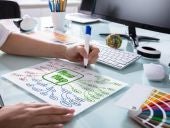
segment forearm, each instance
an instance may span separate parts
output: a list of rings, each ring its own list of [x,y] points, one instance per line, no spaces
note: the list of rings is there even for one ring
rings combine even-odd
[[[4,44],[1,48],[1,50],[9,54],[19,55],[30,56],[49,57],[60,58],[64,58],[65,60],[65,56],[66,46],[62,45],[49,43],[47,42],[32,38],[29,37],[24,35],[20,35],[15,33],[11,33],[8,38]]]

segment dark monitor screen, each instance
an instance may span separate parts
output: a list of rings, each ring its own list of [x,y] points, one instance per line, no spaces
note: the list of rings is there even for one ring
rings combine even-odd
[[[168,33],[170,33],[170,0],[96,0],[96,2],[94,10],[93,15],[98,16],[107,20],[109,20],[115,22],[122,23],[129,26],[139,27],[141,28]]]
[[[82,0],[82,1],[79,8],[79,12],[86,13],[92,14],[91,13],[93,9],[95,0]]]

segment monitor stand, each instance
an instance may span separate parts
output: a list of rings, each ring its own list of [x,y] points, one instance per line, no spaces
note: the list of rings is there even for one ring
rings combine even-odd
[[[134,26],[128,26],[129,37],[133,42],[134,46],[137,47],[139,46],[139,42],[144,41],[153,41],[156,42],[154,41],[158,42],[160,40],[158,38],[146,36],[137,36],[136,34],[136,30]]]
[[[134,26],[128,26],[128,31],[129,35],[123,34],[118,34],[116,35],[121,35],[119,36],[125,39],[133,41],[133,43],[134,47],[138,47],[139,46],[139,42],[144,41],[152,41],[156,42],[154,41],[158,42],[160,39],[154,37],[144,36],[137,36],[136,34],[136,30]],[[106,36],[112,33],[100,33],[99,35],[104,36]]]

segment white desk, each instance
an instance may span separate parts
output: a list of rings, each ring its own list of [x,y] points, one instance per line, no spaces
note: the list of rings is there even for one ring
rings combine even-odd
[[[77,116],[69,123],[64,128],[141,128],[141,126],[129,118],[128,119],[127,110],[118,107],[113,104],[117,101],[124,93],[127,89],[127,88],[113,95],[94,106],[85,111]],[[150,86],[157,87],[167,92],[170,92],[170,81],[167,79],[161,82],[152,82],[148,81],[143,72],[142,63],[148,63],[152,62],[164,64],[167,69],[167,65],[170,60],[170,50],[169,52],[170,44],[170,35],[152,32],[153,33],[147,32],[149,31],[138,30],[138,33],[145,34],[146,32],[150,35],[154,35],[161,38],[160,43],[148,43],[147,45],[151,45],[157,49],[161,50],[162,54],[160,61],[152,61],[141,59],[140,60],[121,71],[116,70],[112,68],[99,64],[91,67],[91,69],[104,75],[106,75],[119,80],[126,82],[131,86],[137,83],[142,85],[143,84]],[[24,57],[8,55],[0,52],[0,75],[19,69],[34,65],[43,62],[47,60],[40,58]],[[0,78],[0,90],[5,101],[5,104],[12,104],[20,102],[27,102],[34,101],[43,102],[37,98],[23,90],[17,87],[13,84]],[[97,35],[104,30],[109,32],[109,27],[112,26],[110,30],[115,32],[116,30],[120,31],[120,28],[123,32],[127,32],[126,27],[118,25],[113,27],[113,24],[98,23],[93,25],[92,38],[101,41],[105,39]],[[78,35],[78,34],[82,34],[83,25],[76,24],[72,24],[70,31],[70,33]],[[122,43],[126,44],[126,40]],[[146,42],[142,43],[146,44]],[[100,42],[103,43],[105,42]]]

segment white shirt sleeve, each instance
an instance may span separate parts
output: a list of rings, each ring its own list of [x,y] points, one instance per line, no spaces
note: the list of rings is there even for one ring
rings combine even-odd
[[[0,25],[0,47],[3,45],[11,32],[11,31],[6,28],[1,24]]]

